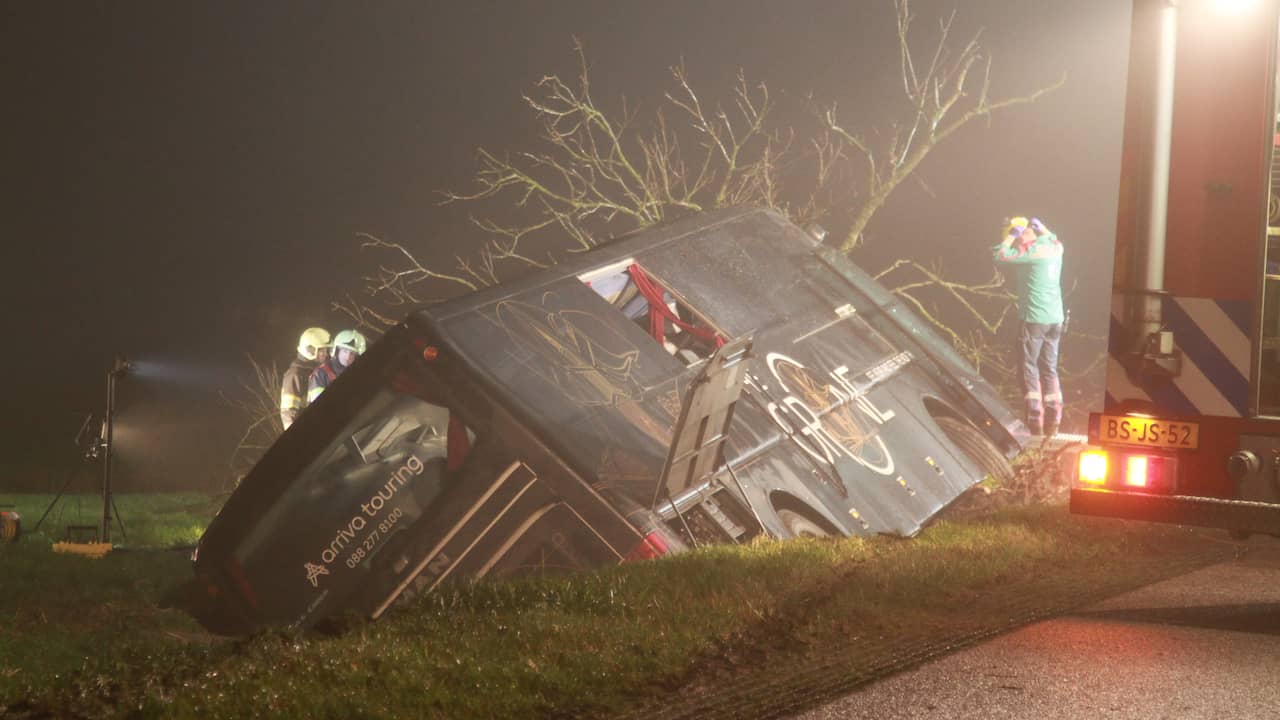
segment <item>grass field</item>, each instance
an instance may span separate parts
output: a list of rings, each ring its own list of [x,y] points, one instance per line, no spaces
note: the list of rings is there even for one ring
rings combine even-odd
[[[158,493],[136,494],[115,494],[111,539],[113,544],[127,548],[155,549],[194,545],[224,499],[196,493]],[[100,495],[66,495],[56,500],[54,495],[0,494],[0,506],[12,504],[21,517],[26,541],[46,544],[65,539],[67,526],[101,525],[104,509]]]
[[[870,639],[917,637],[1002,621],[1039,591],[1059,607],[1070,594],[1134,583],[1184,565],[1170,560],[1206,557],[1203,536],[1175,528],[1075,519],[1060,506],[1015,507],[972,520],[937,523],[916,539],[772,541],[721,547],[569,577],[458,585],[417,600],[373,624],[353,619],[340,634],[268,633],[241,640],[213,639],[182,614],[159,606],[165,591],[190,575],[186,553],[161,548],[192,543],[215,506],[197,495],[121,498],[120,511],[135,547],[94,560],[51,553],[47,536],[0,547],[0,668],[0,705],[17,717],[56,715],[170,717],[601,717],[641,709],[652,699],[733,679],[758,677],[761,670],[824,660]],[[48,498],[18,498],[24,517]]]

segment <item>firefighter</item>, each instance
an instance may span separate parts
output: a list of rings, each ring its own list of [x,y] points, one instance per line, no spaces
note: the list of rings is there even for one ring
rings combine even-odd
[[[1027,424],[1033,433],[1051,437],[1057,433],[1062,418],[1063,397],[1058,374],[1058,356],[1064,321],[1064,312],[1060,281],[1064,252],[1062,242],[1038,219],[1018,216],[1008,220],[1001,243],[993,249],[993,259],[998,267],[1008,266],[1013,275],[1021,325],[1020,338],[1023,382]]]
[[[307,394],[307,403],[313,402],[323,392],[325,388],[353,363],[356,357],[364,353],[367,345],[366,338],[357,330],[345,330],[338,333],[334,338],[329,359],[315,368],[310,375]]]
[[[303,331],[299,338],[296,356],[284,373],[280,395],[280,417],[284,429],[288,429],[306,405],[309,376],[316,367],[327,360],[330,335],[328,331],[319,327],[310,327]]]

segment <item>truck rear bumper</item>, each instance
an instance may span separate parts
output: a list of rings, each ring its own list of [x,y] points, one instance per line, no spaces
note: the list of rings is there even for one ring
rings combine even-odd
[[[1280,535],[1280,504],[1189,496],[1171,496],[1088,488],[1073,488],[1070,497],[1070,511],[1075,514],[1110,517],[1175,524],[1228,529],[1242,532]]]

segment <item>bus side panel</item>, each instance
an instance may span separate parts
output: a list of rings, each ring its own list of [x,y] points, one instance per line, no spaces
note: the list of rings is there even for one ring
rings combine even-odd
[[[883,383],[869,389],[858,402],[832,408],[791,439],[781,435],[765,452],[754,455],[734,468],[766,530],[784,537],[788,535],[775,514],[791,498],[804,504],[825,521],[848,535],[887,534],[909,537],[919,532],[927,521],[983,476],[983,470],[951,443],[925,406],[924,398],[937,396],[936,386],[923,368],[909,364]],[[760,404],[741,405],[737,419],[739,430],[759,424],[763,416],[760,407],[770,405],[783,422],[797,422],[799,403],[818,408],[820,402],[792,395],[780,396],[777,381]],[[822,387],[815,378],[834,363],[822,361],[821,354],[806,354],[807,368],[814,373],[806,387]],[[841,462],[839,470],[829,459],[842,453],[850,462]],[[767,379],[757,378],[756,387],[767,384]],[[779,408],[793,407],[790,413]]]
[[[839,479],[831,469],[811,461],[795,443],[784,440],[734,466],[734,473],[746,497],[746,504],[753,509],[764,531],[771,536],[785,538],[792,535],[778,515],[778,509],[800,510],[801,514],[815,516],[846,536],[863,536],[874,532],[870,525],[850,511],[843,497]]]
[[[816,256],[801,230],[772,215],[762,212],[675,245],[636,254],[638,262],[731,336],[752,332],[756,341],[748,390],[776,424],[794,431],[785,442],[802,451],[790,458],[800,468],[773,482],[775,493],[796,482],[811,484],[806,493],[820,500],[829,514],[841,518],[831,523],[848,531],[912,536],[936,513],[984,475],[971,464],[954,461],[959,451],[923,408],[923,396],[945,397],[958,391],[943,388],[944,377],[968,381],[971,388],[986,386],[980,378],[964,374],[957,358],[950,377],[938,365],[948,358],[934,358],[916,338],[933,334],[927,326],[912,326],[913,336],[885,316],[898,309],[871,300],[852,271],[842,274],[840,264]],[[1004,425],[992,430],[1006,438]]]

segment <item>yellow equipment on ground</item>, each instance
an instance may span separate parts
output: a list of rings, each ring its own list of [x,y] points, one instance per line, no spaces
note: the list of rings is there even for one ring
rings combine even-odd
[[[16,511],[10,510],[0,510],[0,543],[15,542],[21,534],[21,517]],[[0,506],[1,507],[13,507],[11,506]]]
[[[93,542],[85,543],[67,542],[55,542],[52,547],[54,552],[75,554],[94,559],[100,559],[112,550],[112,543],[107,543]]]

